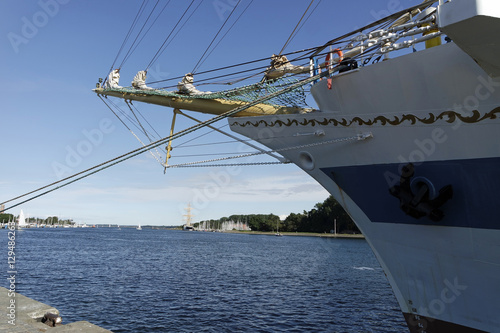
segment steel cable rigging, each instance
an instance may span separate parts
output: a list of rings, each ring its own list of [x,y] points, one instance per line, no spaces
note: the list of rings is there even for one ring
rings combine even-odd
[[[255,0],[251,0],[249,3],[238,17],[229,28],[221,38],[207,55],[203,61],[199,64],[200,67],[213,52],[218,46],[221,42],[232,29],[234,26],[239,20],[250,6],[253,2]]]
[[[134,125],[139,129],[142,130],[145,135],[151,144],[152,140],[138,119],[133,111],[131,110],[137,120],[137,124],[120,108],[116,104],[111,101],[109,101],[115,109],[119,110],[124,116],[126,118]],[[132,130],[118,115],[100,95],[99,97],[107,107],[118,119],[129,131],[141,144],[142,146],[146,146],[143,142]],[[156,156],[150,149],[149,151],[153,157],[161,164],[162,163],[159,159],[163,158],[157,148],[155,148]],[[144,118],[142,114],[140,115]],[[158,137],[160,137],[159,135],[158,133]]]
[[[149,13],[128,49],[117,69],[121,69],[125,63],[135,51],[139,45],[144,39],[171,1],[166,2],[144,33],[143,32],[156,10],[160,0],[157,0],[153,7]],[[127,33],[111,66],[108,73],[112,71],[120,56],[131,37],[133,32],[138,25],[141,17],[143,16],[147,6],[148,0],[143,0],[143,1]],[[192,0],[188,7],[181,16],[151,60],[149,64],[146,67],[146,72],[163,52],[168,44],[166,44],[193,4],[197,0]],[[187,22],[198,8],[202,2],[201,0],[198,5],[181,27],[175,34],[169,43],[173,40],[177,34]]]
[[[251,107],[298,88],[309,83],[331,74],[334,70],[329,70],[303,80],[272,93],[270,93],[245,105],[233,109],[216,116],[173,134],[114,158],[82,171],[29,192],[23,194],[0,203],[0,205],[14,201],[43,190],[48,189],[48,190],[28,198],[22,201],[5,208],[4,210],[10,209],[50,193],[56,190],[76,182],[89,176],[97,173],[152,149],[164,144],[170,140],[174,140],[226,118],[234,115]]]
[[[114,66],[127,42],[132,32],[136,25],[138,20],[141,15],[142,11],[143,11],[148,0],[143,0],[143,1],[126,35],[124,39],[110,68],[108,72],[108,73],[112,71]],[[107,75],[106,77],[105,81],[106,79],[107,81]]]
[[[191,13],[188,17],[182,24],[180,28],[178,29],[170,40],[165,46],[156,59],[149,65],[147,69],[149,69],[152,64],[157,60],[170,44],[176,37],[184,27],[190,20],[193,15],[198,9],[202,3],[202,1],[200,1],[200,2],[196,7]]]
[[[157,0],[157,1],[153,8],[150,12],[147,18],[143,24],[141,28],[137,34],[129,49],[124,57],[121,64],[120,64],[119,68],[121,68],[130,55],[139,37],[146,25],[154,11],[159,2],[159,0]]]
[[[270,57],[265,57],[267,58],[262,58],[226,66],[208,70],[196,73],[198,75],[207,74],[241,66],[247,65],[264,61],[269,61]],[[305,49],[288,53],[284,55],[290,55],[307,52],[316,50],[319,47],[313,47]],[[170,81],[181,79],[183,76],[176,77],[160,80],[149,82],[149,84],[153,84]],[[253,70],[257,70],[261,69],[262,70],[266,69],[268,65],[261,66],[251,69]],[[245,72],[248,72],[249,70],[244,71],[227,74],[224,76],[228,76]],[[303,60],[301,59],[308,59],[308,57],[301,57],[299,58],[295,58],[289,61]],[[204,80],[209,80],[208,78]]]
[[[196,0],[192,0],[188,7],[187,8],[183,13],[171,31],[153,57],[149,63],[146,67],[146,70],[150,68],[152,64],[156,61],[166,48],[165,44],[166,44],[170,37],[182,20]],[[199,4],[193,12],[197,10],[199,6]]]
[[[295,37],[300,31],[305,24],[316,10],[321,3],[322,1],[323,0],[319,0],[315,7],[313,9],[309,14],[302,24],[300,26],[295,32],[294,34],[292,31],[292,35],[290,41],[294,39]],[[289,46],[287,45],[281,50],[283,51],[286,46]],[[300,24],[300,21],[299,22]]]
[[[299,21],[290,35],[288,39],[285,43],[278,55],[281,55],[284,50],[286,47],[290,42],[293,39],[294,33],[298,27],[300,23],[305,16],[307,12],[311,6],[313,4],[314,0],[311,0],[311,1],[306,10],[303,14]]]
[[[171,1],[172,0],[169,0],[163,7],[149,27],[143,35],[137,44],[134,47],[135,41],[135,39],[129,51],[130,53],[131,54],[127,54],[121,64],[120,67],[121,68],[125,62],[136,49],[154,25],[163,12]],[[138,34],[136,38],[137,39],[142,31],[157,5],[159,1],[160,0],[158,0],[155,6],[152,10],[146,21],[141,29]]]
[[[199,65],[203,58],[210,48],[226,24],[233,14],[237,8],[241,1],[242,0],[238,0],[237,4],[234,6],[231,12],[224,22],[204,52],[196,64],[191,72],[194,74]]]

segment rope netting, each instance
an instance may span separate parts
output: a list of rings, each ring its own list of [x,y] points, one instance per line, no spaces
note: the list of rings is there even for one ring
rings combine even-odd
[[[208,92],[200,94],[184,94],[177,91],[172,91],[161,89],[154,89],[148,90],[136,89],[131,87],[115,88],[110,88],[104,90],[111,91],[157,96],[176,97],[186,99],[220,99],[234,101],[246,102],[250,103],[267,95],[281,90],[299,82],[301,80],[290,77],[283,77],[278,79],[261,82],[231,89],[213,92]],[[283,106],[298,107],[307,107],[306,98],[307,96],[304,85],[285,93],[277,96],[263,103],[274,106],[278,108]]]

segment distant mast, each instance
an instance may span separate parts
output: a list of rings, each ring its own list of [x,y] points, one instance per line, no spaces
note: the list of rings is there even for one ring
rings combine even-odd
[[[185,223],[183,227],[183,230],[187,230],[191,231],[194,229],[192,225],[191,226],[193,216],[191,212],[192,208],[190,202],[186,208],[185,207],[186,212],[187,213],[183,215],[185,220]]]

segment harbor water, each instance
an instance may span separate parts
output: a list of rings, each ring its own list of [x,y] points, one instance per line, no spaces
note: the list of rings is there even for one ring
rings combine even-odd
[[[382,270],[365,240],[306,237],[256,235],[221,233],[125,228],[73,228],[67,229],[29,229],[16,232],[16,291],[58,309],[65,323],[84,320],[116,332],[406,332],[407,328],[391,289]],[[2,238],[7,248],[7,230],[2,230]],[[3,271],[8,272],[6,257],[2,262]],[[8,287],[4,278],[1,286]]]

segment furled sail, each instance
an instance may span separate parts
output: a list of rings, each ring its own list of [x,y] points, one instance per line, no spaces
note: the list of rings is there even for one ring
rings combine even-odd
[[[285,55],[277,55],[273,54],[271,58],[271,65],[266,71],[265,77],[267,80],[272,79],[276,79],[281,77],[287,74],[301,74],[309,72],[309,67],[298,66],[291,64]]]
[[[123,87],[119,86],[120,72],[119,74],[120,70],[118,67],[118,69],[114,69],[109,75],[107,80],[105,84],[106,86],[106,88],[113,89],[119,89]]]

